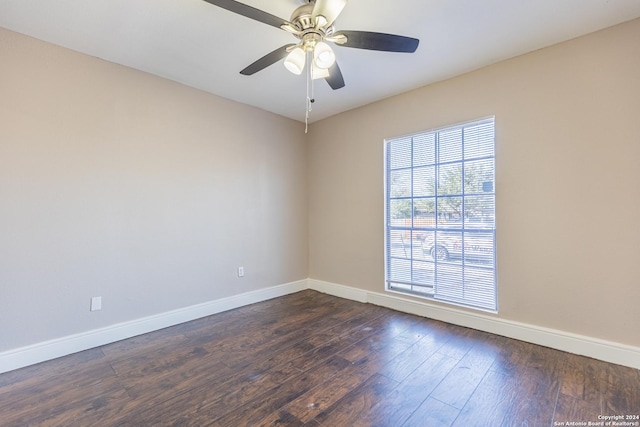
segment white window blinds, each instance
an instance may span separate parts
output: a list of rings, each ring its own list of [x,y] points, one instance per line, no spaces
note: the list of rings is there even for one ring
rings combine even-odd
[[[494,118],[483,120],[393,139],[385,140],[385,214],[386,230],[385,243],[386,285],[388,289],[490,311],[497,311],[496,281],[495,173],[495,151]]]

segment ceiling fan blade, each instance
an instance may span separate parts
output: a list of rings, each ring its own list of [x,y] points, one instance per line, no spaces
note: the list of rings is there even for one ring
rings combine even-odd
[[[315,0],[315,4],[312,13],[312,17],[315,21],[317,17],[322,16],[326,19],[328,26],[332,25],[335,20],[342,11],[346,4],[348,0]]]
[[[335,90],[339,89],[345,86],[345,82],[344,81],[343,76],[337,62],[329,68],[329,77],[326,77],[325,79],[332,89]]]
[[[248,66],[240,72],[240,74],[247,75],[252,75],[261,70],[275,63],[284,58],[289,54],[288,49],[296,44],[288,44],[277,49],[264,56]]]
[[[279,28],[284,25],[289,23],[285,20],[276,16],[255,8],[233,0],[203,0],[211,4],[235,13],[260,22]]]
[[[335,43],[341,46],[363,49],[383,51],[396,52],[413,53],[417,48],[419,43],[418,39],[398,35],[363,31],[338,31],[332,35],[332,38],[336,38]],[[346,36],[346,43],[339,40],[340,36]]]

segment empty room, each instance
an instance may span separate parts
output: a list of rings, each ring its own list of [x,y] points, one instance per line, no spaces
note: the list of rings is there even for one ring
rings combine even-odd
[[[0,0],[0,427],[9,426],[588,426],[640,426],[640,2],[636,0],[270,0]]]

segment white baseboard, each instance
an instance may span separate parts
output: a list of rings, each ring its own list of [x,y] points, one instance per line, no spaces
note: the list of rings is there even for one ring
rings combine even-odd
[[[0,353],[0,373],[6,372],[23,367],[38,363],[139,335],[247,305],[263,301],[307,289],[309,281],[305,280],[289,283],[220,299],[179,309],[98,329],[59,338],[7,351]]]
[[[485,314],[469,312],[452,307],[447,307],[424,301],[416,301],[393,294],[379,293],[313,279],[307,279],[216,300],[98,329],[56,339],[0,353],[0,373],[9,371],[103,345],[236,308],[308,289],[355,301],[377,305],[400,311],[479,330],[613,363],[640,369],[640,348],[552,329],[502,319]]]
[[[342,285],[312,279],[308,279],[308,287],[313,290],[342,298],[364,303],[369,303],[369,292],[360,289]]]
[[[404,312],[479,330],[564,351],[634,368],[640,369],[640,348],[609,341],[533,325],[502,319],[482,313],[474,313],[451,307],[446,307],[425,301],[416,301],[393,294],[372,292],[350,287],[317,280],[309,279],[309,288],[332,295],[361,302],[365,302]]]

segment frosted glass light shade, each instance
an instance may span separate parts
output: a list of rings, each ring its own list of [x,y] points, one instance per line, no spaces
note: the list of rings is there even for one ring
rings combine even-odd
[[[321,68],[317,66],[314,61],[312,65],[312,79],[316,80],[317,79],[325,78],[329,77],[330,74],[328,69],[326,68]]]
[[[334,64],[336,59],[335,55],[330,46],[323,42],[316,43],[314,50],[314,61],[316,65],[320,68],[328,69]]]
[[[296,75],[300,75],[304,69],[305,65],[305,53],[303,49],[298,46],[289,53],[284,62],[285,67],[291,72]]]

